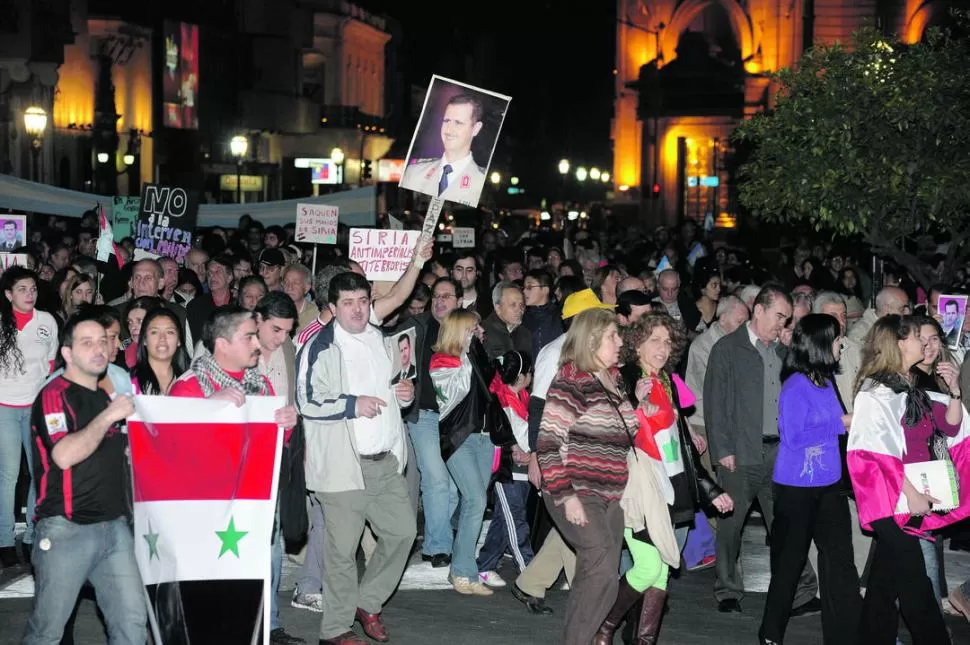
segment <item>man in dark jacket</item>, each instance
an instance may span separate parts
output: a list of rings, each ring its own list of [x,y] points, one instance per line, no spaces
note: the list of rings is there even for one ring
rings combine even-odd
[[[504,281],[498,283],[492,290],[492,302],[495,310],[482,323],[485,336],[484,346],[489,360],[493,360],[511,350],[526,354],[532,358],[533,346],[532,333],[522,323],[525,307],[525,299],[521,288],[515,283]]]
[[[551,296],[553,284],[551,275],[548,271],[540,269],[529,271],[526,275],[524,281],[525,312],[522,323],[532,334],[532,359],[536,358],[543,347],[560,336],[563,330],[560,308]]]
[[[780,440],[778,426],[778,403],[781,387],[781,370],[786,349],[777,339],[791,316],[793,307],[791,298],[781,285],[766,284],[755,299],[751,321],[719,340],[712,349],[704,382],[704,415],[712,461],[717,471],[718,482],[734,501],[734,513],[718,517],[716,539],[717,561],[714,594],[721,612],[740,612],[744,588],[742,575],[737,563],[740,554],[742,529],[750,507],[757,498],[769,535],[773,517],[772,477]],[[818,583],[811,566],[806,564],[795,596],[793,616],[821,610],[817,598]]]

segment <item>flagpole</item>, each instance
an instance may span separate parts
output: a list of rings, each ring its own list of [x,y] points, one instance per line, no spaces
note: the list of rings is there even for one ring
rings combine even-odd
[[[312,279],[315,283],[316,275],[317,253],[317,245],[315,242],[313,245],[313,251],[312,266],[311,271]],[[317,295],[319,299],[319,294],[317,294]]]

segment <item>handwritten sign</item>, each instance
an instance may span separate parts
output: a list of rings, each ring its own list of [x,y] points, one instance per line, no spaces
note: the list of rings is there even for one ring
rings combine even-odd
[[[349,258],[359,263],[363,269],[368,280],[375,281],[396,281],[403,275],[411,261],[415,248],[422,231],[409,230],[405,231],[397,230],[351,228],[349,239]]]
[[[470,227],[452,227],[452,233],[453,237],[452,244],[453,248],[474,248],[476,243],[475,240],[475,229]]]
[[[335,245],[337,241],[338,207],[333,206],[297,203],[295,239],[298,242],[303,242]]]
[[[134,197],[117,196],[113,198],[112,221],[113,236],[115,242],[119,242],[126,237],[134,237],[136,230],[136,224],[140,209],[141,197]]]
[[[28,256],[25,254],[4,253],[6,252],[0,254],[0,272],[14,266],[28,267]]]
[[[153,184],[145,184],[142,194],[135,234],[136,248],[163,257],[171,257],[181,264],[187,254],[192,248],[192,241],[198,213],[198,201],[196,193],[177,187],[170,187]]]

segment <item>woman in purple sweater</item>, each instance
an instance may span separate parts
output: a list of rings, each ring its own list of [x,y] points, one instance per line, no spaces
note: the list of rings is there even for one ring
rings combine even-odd
[[[845,433],[850,417],[844,411],[833,385],[833,376],[838,367],[843,339],[839,320],[824,314],[808,314],[797,323],[784,365],[778,416],[780,443],[774,471],[774,520],[771,530],[771,579],[759,636],[760,644],[782,644],[799,578],[813,539],[818,547],[822,611],[823,640],[826,645],[856,642],[861,608],[860,587],[853,557],[848,502],[840,487],[842,468],[838,436]]]

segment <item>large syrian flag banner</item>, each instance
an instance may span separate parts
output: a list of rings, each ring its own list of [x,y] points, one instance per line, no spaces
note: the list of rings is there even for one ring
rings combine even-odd
[[[270,623],[271,536],[274,524],[283,430],[274,422],[274,411],[286,405],[284,397],[249,397],[242,408],[225,401],[157,396],[135,396],[135,413],[128,421],[133,481],[135,555],[145,586],[196,581],[262,581],[263,644],[269,645]],[[149,608],[157,645],[166,645],[155,623],[156,608]],[[237,618],[258,625],[258,615]]]

